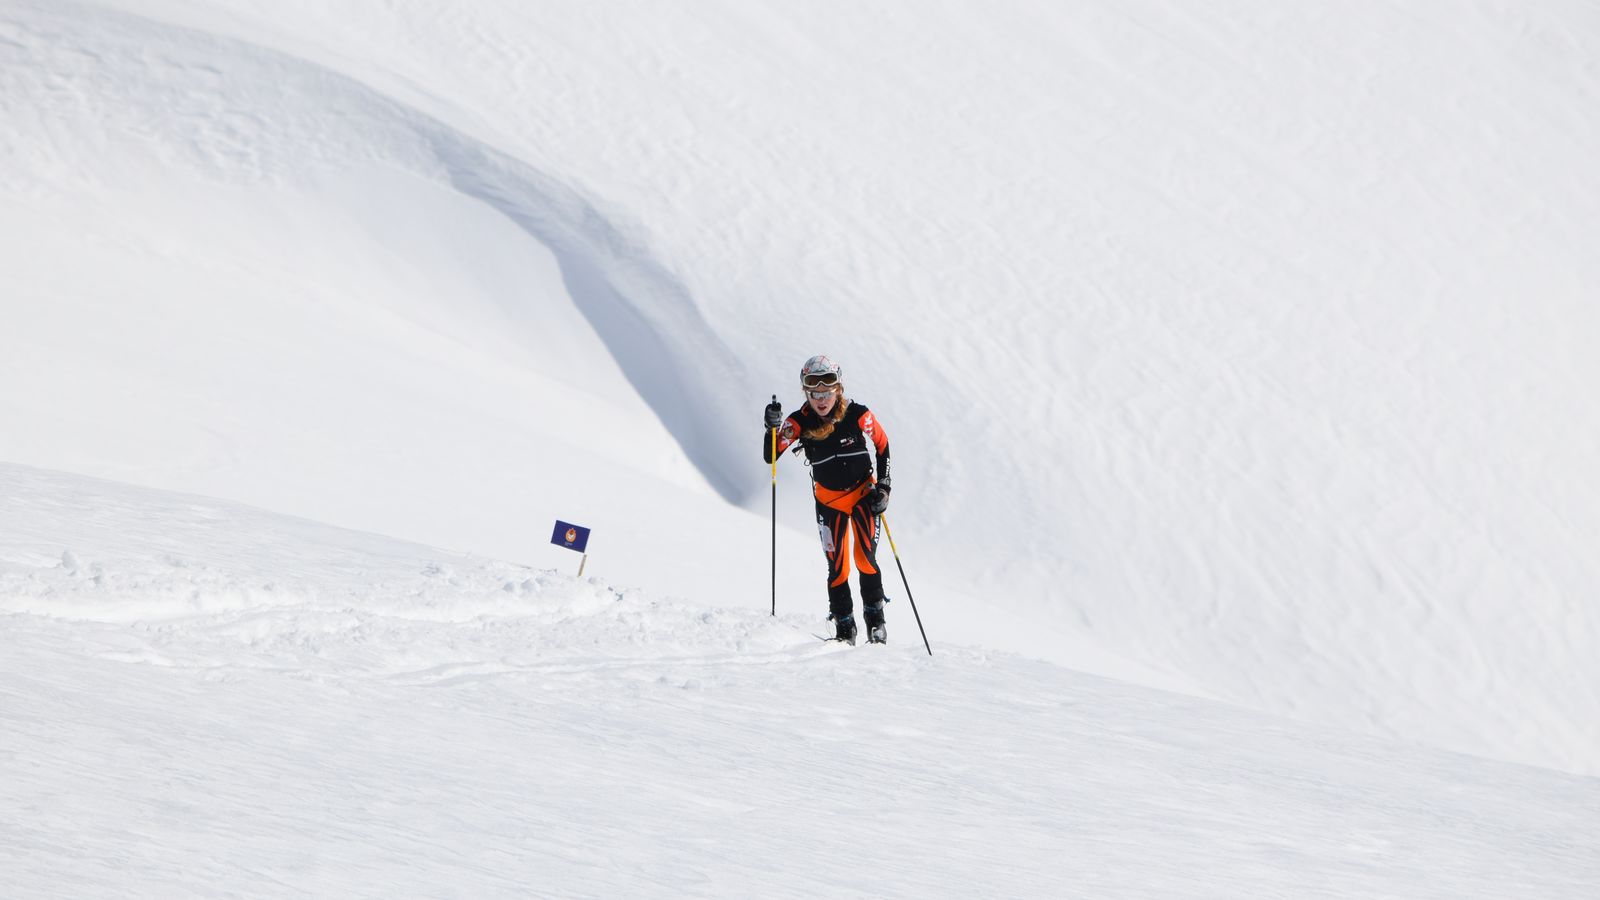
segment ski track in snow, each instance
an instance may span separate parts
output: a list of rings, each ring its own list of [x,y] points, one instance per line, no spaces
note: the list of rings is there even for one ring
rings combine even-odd
[[[811,640],[806,618],[666,603],[597,582],[439,551],[218,502],[0,465],[7,516],[0,528],[0,759],[0,864],[10,897],[536,896],[1235,896],[1589,897],[1600,880],[1600,781],[1375,740],[1101,679],[1012,656],[941,643],[930,659],[900,619],[890,646],[853,648]]]

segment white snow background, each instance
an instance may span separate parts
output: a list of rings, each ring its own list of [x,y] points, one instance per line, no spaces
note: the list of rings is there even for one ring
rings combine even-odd
[[[0,889],[3,897],[584,896],[1600,896],[1600,254],[1600,15],[1592,3],[585,3],[178,0],[4,1],[0,18]],[[848,390],[886,422],[896,461],[890,524],[935,655],[926,654],[887,547],[891,644],[852,648],[816,642],[826,607],[804,468],[779,464],[778,617],[770,612],[770,474],[758,457],[760,408],[774,392],[794,409],[798,363],[820,351],[843,362]],[[557,517],[594,527],[587,573],[547,539]]]

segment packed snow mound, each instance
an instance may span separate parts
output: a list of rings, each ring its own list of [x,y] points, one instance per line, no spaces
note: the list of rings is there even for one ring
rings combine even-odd
[[[134,630],[120,630],[113,658],[180,666],[228,665],[347,676],[461,672],[586,660],[599,664],[635,658],[668,659],[683,656],[757,655],[814,643],[815,618],[792,614],[783,618],[745,609],[710,609],[648,597],[637,590],[619,591],[599,580],[447,552],[261,511],[233,503],[161,492],[28,468],[0,465],[0,494],[7,502],[0,556],[0,611],[88,625],[138,625]]]

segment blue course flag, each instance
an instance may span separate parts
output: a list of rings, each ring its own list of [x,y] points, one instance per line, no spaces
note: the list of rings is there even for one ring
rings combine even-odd
[[[585,552],[591,529],[557,520],[551,542],[556,545],[580,552]]]

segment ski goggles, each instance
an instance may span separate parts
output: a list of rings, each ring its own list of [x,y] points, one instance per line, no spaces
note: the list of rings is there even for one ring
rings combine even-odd
[[[834,395],[834,388],[823,388],[821,389],[807,389],[806,394],[809,398],[817,400],[822,400],[830,397]]]
[[[839,382],[839,378],[837,374],[831,373],[813,374],[807,374],[802,376],[802,385],[807,388],[828,387],[835,387]]]

